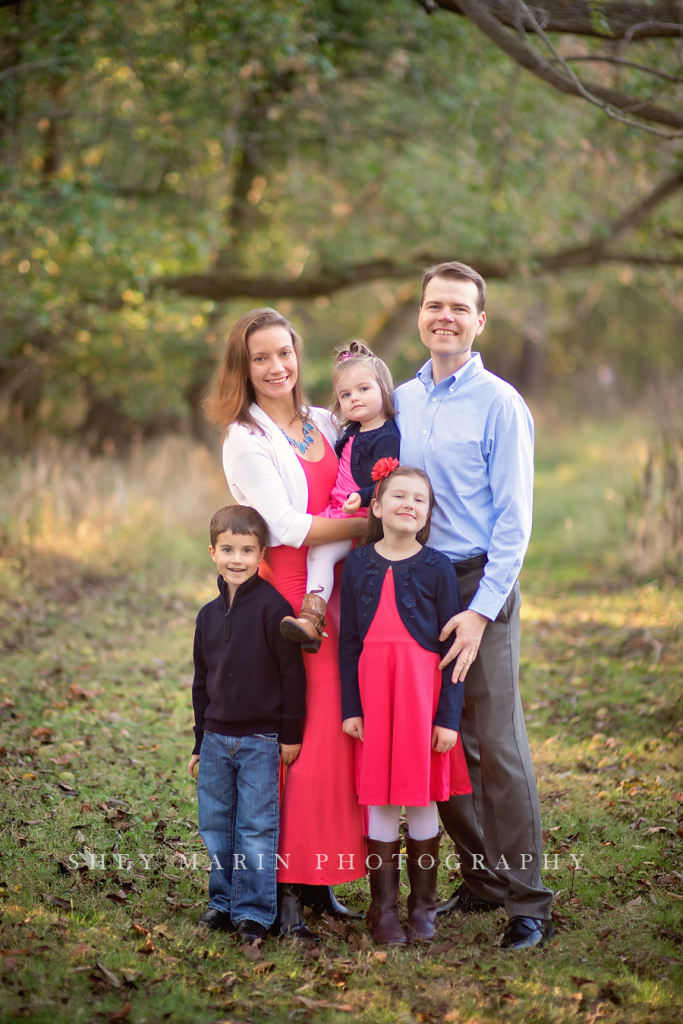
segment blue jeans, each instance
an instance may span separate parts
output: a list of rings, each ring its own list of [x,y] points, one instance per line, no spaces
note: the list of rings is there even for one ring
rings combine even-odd
[[[274,922],[277,910],[276,866],[279,832],[279,743],[276,735],[227,736],[206,731],[202,740],[198,781],[198,809],[199,829],[211,862],[208,907],[229,913],[234,926],[243,920],[255,921],[267,929]]]

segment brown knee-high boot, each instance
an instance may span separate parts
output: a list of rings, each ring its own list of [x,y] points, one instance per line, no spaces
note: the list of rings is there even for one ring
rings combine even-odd
[[[436,886],[438,873],[440,836],[438,835],[432,838],[420,841],[407,837],[407,871],[411,889],[408,901],[408,924],[407,933],[409,940],[414,942],[429,941],[434,937],[437,925],[436,904]]]
[[[370,864],[369,869],[371,904],[366,916],[366,923],[376,943],[403,945],[408,941],[400,924],[397,899],[400,876],[400,857],[401,841],[383,842],[378,840],[368,839],[368,860]]]

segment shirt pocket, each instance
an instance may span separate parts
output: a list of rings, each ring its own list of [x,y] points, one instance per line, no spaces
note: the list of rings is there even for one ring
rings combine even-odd
[[[480,445],[477,441],[461,442],[445,438],[434,441],[432,457],[427,471],[438,488],[445,486],[458,497],[471,497],[489,487],[488,472],[488,464],[482,454]]]

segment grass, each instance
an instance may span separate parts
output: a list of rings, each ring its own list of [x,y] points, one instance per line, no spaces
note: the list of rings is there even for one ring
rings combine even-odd
[[[1,511],[6,547],[1,579],[0,758],[0,1020],[173,1022],[346,1021],[560,1022],[565,1021],[663,1022],[680,1020],[683,1009],[683,817],[681,673],[683,590],[669,577],[636,583],[623,568],[626,541],[618,498],[626,490],[639,444],[637,426],[626,424],[540,433],[535,532],[524,572],[522,690],[543,808],[547,883],[555,889],[556,942],[545,950],[512,955],[497,949],[503,916],[478,916],[444,922],[432,949],[375,950],[360,927],[345,929],[323,921],[317,948],[268,939],[260,960],[249,962],[231,936],[199,936],[195,924],[206,902],[207,873],[196,824],[196,795],[184,769],[191,749],[191,639],[196,609],[213,595],[215,581],[205,547],[206,520],[226,497],[215,459],[174,441],[151,449],[126,468],[61,449],[7,468]],[[346,901],[361,910],[369,904],[366,884],[344,886]],[[443,867],[439,891],[449,895],[456,875]]]

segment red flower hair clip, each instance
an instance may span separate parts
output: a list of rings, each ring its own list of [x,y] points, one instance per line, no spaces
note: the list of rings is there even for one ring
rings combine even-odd
[[[399,468],[400,463],[398,459],[391,457],[385,457],[378,460],[372,468],[371,477],[372,481],[380,481]]]
[[[374,496],[376,499],[381,481],[399,468],[400,464],[398,459],[391,457],[385,457],[378,460],[374,465],[371,472],[371,479],[377,482]]]

